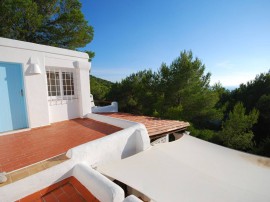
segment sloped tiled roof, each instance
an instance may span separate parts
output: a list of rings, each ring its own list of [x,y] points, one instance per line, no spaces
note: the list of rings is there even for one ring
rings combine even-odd
[[[173,120],[165,120],[153,117],[136,115],[125,113],[121,113],[117,112],[119,113],[102,113],[102,115],[106,115],[108,116],[117,118],[136,122],[144,124],[148,131],[150,137],[157,136],[165,134],[172,132],[184,130],[190,125],[188,122]]]

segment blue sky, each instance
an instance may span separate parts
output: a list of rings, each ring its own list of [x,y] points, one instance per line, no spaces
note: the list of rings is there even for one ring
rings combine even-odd
[[[219,81],[225,86],[235,86],[255,78],[256,75],[263,72],[267,72],[270,68],[270,0],[252,0],[195,0],[118,0],[82,0],[82,10],[90,24],[94,27],[95,33],[93,41],[84,48],[94,51],[96,55],[92,62],[92,70],[91,74],[112,81],[119,81],[128,75],[137,71],[147,69],[158,70],[162,62],[169,64],[179,55],[180,51],[187,50],[192,50],[193,54],[201,59],[206,67],[206,71],[212,73],[211,84]]]

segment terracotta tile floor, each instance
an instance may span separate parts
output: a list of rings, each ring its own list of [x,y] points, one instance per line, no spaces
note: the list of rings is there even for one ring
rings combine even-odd
[[[34,174],[47,169],[51,167],[61,163],[67,160],[69,160],[68,159],[65,154],[63,154],[58,156],[57,156],[34,164],[18,170],[11,172],[10,173],[6,175],[7,179],[7,181],[3,183],[0,183],[0,187],[1,187],[19,180],[27,177]]]
[[[0,172],[8,172],[13,171],[60,154],[65,153],[68,149],[110,134],[120,130],[121,128],[89,119],[74,119],[72,120],[55,123],[49,126],[38,128],[23,132],[0,136]]]
[[[41,196],[42,201],[47,202],[70,201],[82,202],[86,202],[86,201],[82,195],[76,189],[71,183],[66,183],[68,184],[63,185],[60,187],[47,194],[42,197]]]
[[[74,177],[70,177],[66,179],[50,186],[32,194],[25,197],[17,201],[18,202],[49,202],[99,202],[92,194],[92,193],[88,191],[86,187],[85,187]]]

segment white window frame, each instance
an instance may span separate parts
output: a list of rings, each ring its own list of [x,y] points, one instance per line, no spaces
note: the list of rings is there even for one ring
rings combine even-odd
[[[48,89],[49,85],[48,87],[47,73],[59,73],[59,77],[60,95],[58,96],[50,96],[49,94],[49,90],[47,90],[47,91],[48,101],[55,102],[56,102],[56,104],[60,101],[62,105],[63,101],[67,101],[77,99],[77,82],[76,73],[75,69],[68,68],[50,67],[46,66],[46,78],[47,88]],[[74,94],[72,95],[64,95],[63,75],[63,74],[64,72],[71,73],[72,73],[73,81],[73,86]]]

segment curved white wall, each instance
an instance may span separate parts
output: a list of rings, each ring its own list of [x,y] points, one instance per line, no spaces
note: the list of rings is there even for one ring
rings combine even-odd
[[[137,123],[100,115],[90,114],[87,115],[97,120],[102,121],[125,129],[105,137],[92,141],[69,150],[67,154],[70,159],[60,164],[35,174],[23,179],[7,185],[0,188],[0,201],[15,201],[38,191],[67,178],[73,176],[77,179],[97,198],[101,201],[108,202],[122,202],[124,199],[124,191],[120,187],[92,168],[99,164],[124,158],[128,157],[141,151],[143,151],[151,147],[149,137],[145,125]],[[127,201],[141,201],[134,197],[128,197]]]
[[[20,199],[45,188],[51,185],[61,181],[71,176],[73,176],[92,193],[95,197],[101,201],[106,202],[122,202],[124,199],[124,192],[122,188],[117,185],[101,174],[90,167],[84,162],[77,163],[72,160],[69,160],[65,162],[33,175],[2,187],[0,187],[0,201],[7,202],[16,201]]]

